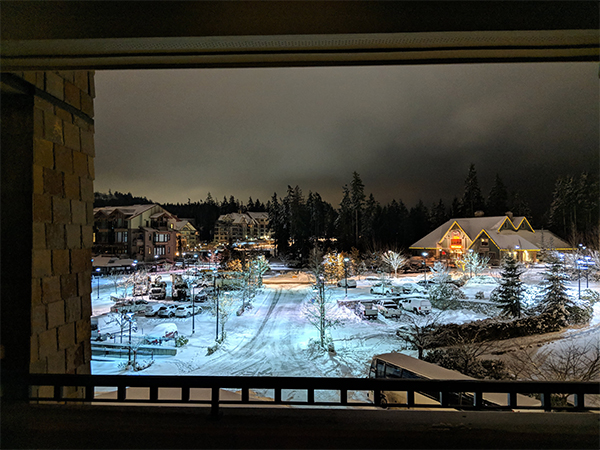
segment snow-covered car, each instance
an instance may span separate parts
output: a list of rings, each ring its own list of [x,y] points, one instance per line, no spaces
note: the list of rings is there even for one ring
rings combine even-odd
[[[425,289],[421,286],[415,283],[405,283],[400,286],[397,287],[399,293],[402,294],[413,294],[424,293]]]
[[[195,295],[194,300],[196,302],[203,303],[207,301],[208,301],[208,294],[206,290],[203,290],[201,291]]]
[[[145,317],[152,317],[156,316],[161,307],[167,306],[162,303],[152,303],[147,306],[145,313]]]
[[[385,283],[380,283],[373,285],[370,289],[370,294],[391,295],[398,292],[397,291],[396,287],[392,286],[391,284]]]
[[[141,312],[145,311],[148,304],[148,301],[141,299],[126,298],[118,300],[110,309],[111,312],[120,313],[137,312]]]
[[[166,297],[166,287],[160,286],[152,286],[150,290],[150,299],[157,300],[164,300]]]
[[[140,296],[147,295],[148,291],[148,287],[144,284],[136,284],[133,289],[133,296]]]
[[[379,300],[377,307],[378,311],[386,318],[393,317],[398,317],[402,314],[401,308],[395,300],[389,299]]]
[[[349,288],[355,288],[357,287],[357,283],[356,280],[351,279],[345,280],[347,279],[343,279],[337,282],[337,284],[338,288],[339,287],[345,288],[347,284],[348,289]]]
[[[165,340],[176,339],[179,335],[176,323],[164,323],[156,326],[151,332],[146,335],[146,341],[150,344],[159,344]]]
[[[371,301],[359,301],[356,306],[356,314],[360,317],[364,319],[373,320],[377,319],[378,315],[378,310]]]
[[[402,298],[399,303],[402,308],[409,311],[419,314],[429,314],[431,311],[431,305],[430,301],[424,298],[420,297],[410,297],[406,298]]]
[[[160,308],[159,309],[157,313],[158,317],[169,318],[174,316],[175,314],[176,307],[173,305],[165,305]]]
[[[175,317],[189,317],[200,312],[201,312],[201,307],[193,305],[184,305],[186,306],[181,305],[183,306],[178,306],[175,311]]]

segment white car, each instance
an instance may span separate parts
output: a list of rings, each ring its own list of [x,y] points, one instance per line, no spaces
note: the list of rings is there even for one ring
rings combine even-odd
[[[382,315],[387,318],[392,317],[398,317],[402,314],[401,307],[394,300],[390,299],[385,299],[378,302],[377,308]]]
[[[348,288],[355,288],[357,287],[357,283],[356,280],[350,279],[347,280],[347,283],[345,278],[337,282],[337,284],[338,287],[342,287],[342,288],[346,287],[346,283]]]
[[[198,306],[187,305],[183,306],[183,305],[176,308],[175,313],[175,317],[189,317],[200,312],[201,308]]]
[[[417,314],[429,314],[432,309],[430,301],[424,298],[420,297],[408,297],[400,299],[400,305],[404,309],[413,312]]]
[[[163,305],[158,311],[157,313],[158,317],[163,317],[169,318],[174,316],[175,314],[176,307],[173,305]]]
[[[397,288],[391,285],[392,284],[383,283],[379,283],[374,285],[370,288],[370,294],[391,295],[397,292]]]
[[[145,313],[145,317],[152,317],[156,316],[161,307],[162,307],[166,306],[162,303],[152,303],[147,306]]]

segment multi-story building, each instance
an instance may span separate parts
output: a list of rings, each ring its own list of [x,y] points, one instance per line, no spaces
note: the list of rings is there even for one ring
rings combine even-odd
[[[94,209],[93,253],[98,254],[112,254],[120,256],[126,256],[139,261],[151,261],[163,258],[171,260],[175,257],[177,245],[177,232],[174,228],[178,218],[157,204],[135,205],[119,207],[103,207]]]
[[[215,225],[214,240],[219,243],[231,243],[245,241],[267,241],[271,239],[271,232],[269,228],[268,212],[248,212],[246,213],[232,213],[220,216]]]
[[[174,228],[177,233],[178,251],[183,252],[196,249],[199,243],[198,236],[198,231],[194,226],[191,219],[179,219],[174,224]]]

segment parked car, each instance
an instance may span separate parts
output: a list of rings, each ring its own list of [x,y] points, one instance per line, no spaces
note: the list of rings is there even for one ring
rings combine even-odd
[[[151,332],[147,334],[146,338],[146,342],[150,344],[160,344],[166,340],[176,339],[179,335],[176,323],[164,323],[156,326]]]
[[[429,314],[431,311],[431,305],[430,301],[424,298],[420,297],[409,297],[405,298],[401,298],[400,305],[403,309],[419,314]]]
[[[151,287],[150,292],[150,299],[159,300],[164,300],[166,297],[166,284],[165,282],[165,286],[155,286]]]
[[[356,280],[350,279],[343,279],[337,282],[337,284],[338,287],[346,287],[346,283],[348,288],[355,288],[357,287],[357,283]]]
[[[167,306],[162,303],[152,303],[147,306],[145,313],[145,317],[152,317],[156,316],[161,307]]]
[[[401,308],[395,300],[389,299],[379,300],[377,307],[378,311],[386,318],[393,317],[398,317],[402,314]]]
[[[397,293],[397,289],[393,286],[391,284],[385,283],[380,283],[373,285],[370,289],[370,294],[391,295]]]
[[[425,293],[425,289],[421,286],[419,284],[413,283],[405,283],[398,287],[398,292],[401,294],[416,294]]]
[[[202,311],[200,306],[192,305],[183,305],[177,307],[175,313],[175,317],[189,317]]]
[[[196,302],[203,303],[207,301],[208,301],[209,296],[206,290],[203,290],[201,291],[195,295],[194,300]]]
[[[359,301],[356,306],[355,310],[357,315],[363,319],[373,320],[377,319],[378,314],[378,310],[371,301]]]
[[[160,308],[159,309],[157,313],[158,317],[169,318],[174,316],[175,314],[176,307],[173,305],[165,305]]]

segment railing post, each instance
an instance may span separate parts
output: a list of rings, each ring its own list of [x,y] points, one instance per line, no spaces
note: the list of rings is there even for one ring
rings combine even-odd
[[[242,389],[242,403],[249,403],[249,388],[246,387]]]
[[[211,394],[211,411],[210,415],[212,419],[217,419],[219,416],[219,398],[220,392],[219,387],[212,387]]]
[[[186,386],[181,388],[181,398],[182,402],[189,402],[190,398],[190,387],[188,386]]]
[[[552,408],[551,403],[551,393],[549,392],[545,392],[541,394],[541,400],[544,411],[549,412],[550,412]]]
[[[54,396],[53,400],[57,402],[61,401],[63,388],[61,385],[55,385],[53,386],[54,390],[54,393],[53,391]]]
[[[448,407],[449,403],[449,394],[451,393],[444,391],[440,391],[440,403],[442,407]]]
[[[307,404],[313,404],[315,403],[314,396],[314,389],[310,388],[307,391]]]
[[[415,405],[415,394],[414,390],[407,390],[406,394],[407,400],[407,407],[410,408],[414,407]]]
[[[95,394],[95,386],[93,385],[86,385],[85,388],[85,399],[87,402],[91,402],[94,400]]]
[[[281,388],[275,388],[274,391],[274,403],[281,403]]]
[[[508,404],[509,408],[513,409],[517,407],[517,396],[516,392],[509,392],[508,395]]]
[[[575,409],[579,410],[583,410],[585,407],[585,395],[586,394],[578,392],[574,394],[574,405]]]
[[[474,391],[473,406],[476,407],[474,408],[478,410],[482,409],[483,405],[483,393],[479,391],[475,392]]]
[[[347,389],[341,389],[340,392],[340,403],[343,405],[347,405],[348,403],[348,394]]]

